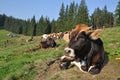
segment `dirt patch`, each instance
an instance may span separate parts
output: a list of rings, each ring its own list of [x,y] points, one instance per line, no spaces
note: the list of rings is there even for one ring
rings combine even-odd
[[[58,73],[59,75],[60,70],[61,71],[59,67],[59,64],[53,64],[55,65],[47,66],[46,64],[46,67],[39,70],[37,74],[37,79],[35,80],[48,80],[53,77],[54,79]]]
[[[120,64],[120,60],[111,60],[108,62],[109,63],[105,65],[99,74],[95,75],[92,75],[88,73],[84,73],[80,71],[77,67],[75,67],[65,70],[60,70],[58,66],[59,66],[58,64],[54,64],[51,66],[45,71],[42,69],[38,71],[36,78],[36,80],[118,80],[119,77],[120,79],[120,67],[119,69]]]

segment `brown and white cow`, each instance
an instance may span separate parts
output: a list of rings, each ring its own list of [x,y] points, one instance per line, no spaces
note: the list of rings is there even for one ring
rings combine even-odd
[[[96,74],[100,72],[103,66],[105,53],[103,43],[101,39],[100,40],[99,35],[101,31],[100,29],[94,30],[90,30],[90,29],[87,25],[83,24],[79,24],[79,26],[78,24],[74,30],[73,29],[70,35],[70,40],[67,47],[64,50],[64,56],[61,57],[61,60],[67,59],[67,61],[64,65],[62,64],[61,63],[61,68],[68,68],[70,64],[74,64],[75,65],[83,72],[88,72],[92,74]]]
[[[44,34],[41,36],[41,40],[45,40],[50,37],[51,38],[55,40],[61,39],[63,36],[64,35],[63,32],[58,32],[60,33],[56,33]]]
[[[64,31],[63,40],[65,40],[68,44],[69,42],[70,31],[66,31],[65,33]]]

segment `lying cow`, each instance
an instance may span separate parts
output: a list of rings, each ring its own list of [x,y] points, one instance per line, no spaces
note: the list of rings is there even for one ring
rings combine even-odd
[[[43,34],[41,37],[42,40],[46,40],[49,36],[48,34]]]
[[[40,43],[39,47],[34,48],[26,50],[24,51],[27,52],[33,52],[38,50],[42,48],[46,49],[47,48],[51,48],[56,47],[56,41],[55,43],[54,39],[48,37],[46,40],[40,42]]]
[[[94,30],[93,31],[89,29],[90,28],[83,24],[81,25],[77,25],[77,27],[71,32],[70,36],[70,40],[68,44],[68,48],[67,46],[64,50],[65,53],[64,56],[61,57],[61,60],[67,59],[66,63],[64,64],[65,65],[61,64],[61,68],[68,68],[71,64],[75,65],[83,72],[88,72],[92,74],[96,74],[100,72],[103,66],[105,53],[103,43],[102,41],[98,36],[101,31],[100,29]]]
[[[54,41],[55,40],[49,37],[45,40],[40,42],[40,47],[43,48],[52,48],[56,46],[56,42]]]

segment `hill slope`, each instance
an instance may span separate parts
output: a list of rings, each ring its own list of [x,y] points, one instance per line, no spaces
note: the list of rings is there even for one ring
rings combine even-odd
[[[87,73],[87,74],[80,72],[77,67],[73,67],[67,70],[60,70],[58,67],[58,63],[54,64],[46,70],[46,64],[45,62],[49,60],[55,59],[61,56],[65,47],[67,44],[65,41],[61,40],[56,41],[58,45],[59,46],[55,48],[43,49],[39,50],[35,52],[24,52],[27,50],[38,47],[40,41],[40,37],[34,37],[34,39],[32,42],[26,43],[26,41],[25,40],[30,38],[31,37],[27,36],[20,35],[20,37],[9,38],[5,35],[11,32],[9,32],[4,30],[0,30],[0,80],[74,80],[97,80],[115,80],[118,78],[120,78],[120,70],[119,68],[120,64],[120,60],[116,60],[116,58],[120,58],[120,36],[119,38],[120,32],[120,27],[115,27],[117,28],[110,28],[106,29],[102,32],[101,37],[104,43],[105,49],[107,53],[108,60],[109,60],[105,67],[102,70],[100,74],[96,75],[91,75]],[[6,44],[4,43],[7,39],[8,41]]]

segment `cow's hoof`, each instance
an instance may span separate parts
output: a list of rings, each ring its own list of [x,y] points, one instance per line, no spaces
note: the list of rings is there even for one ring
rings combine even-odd
[[[96,74],[100,73],[100,69],[98,68],[93,68],[88,72],[91,74]]]

